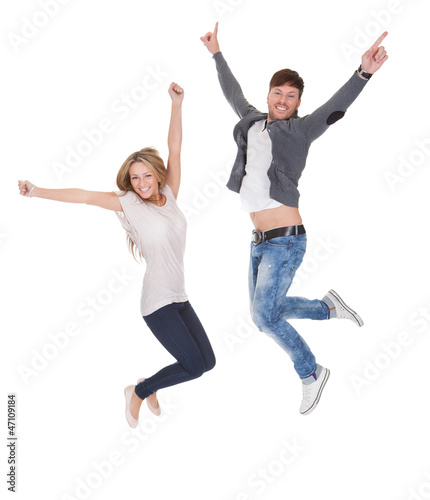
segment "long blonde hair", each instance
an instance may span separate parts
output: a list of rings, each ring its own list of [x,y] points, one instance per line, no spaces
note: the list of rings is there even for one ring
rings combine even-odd
[[[151,147],[146,147],[137,152],[131,154],[124,162],[118,172],[116,182],[119,189],[125,193],[129,191],[135,192],[132,186],[130,178],[129,169],[133,163],[140,162],[144,164],[155,176],[158,182],[158,188],[160,189],[164,187],[166,183],[166,168],[163,160],[156,149]],[[128,234],[127,236],[127,241],[129,249],[136,260],[136,252],[138,252],[140,258],[142,258],[142,254]],[[141,201],[145,204],[145,200]]]

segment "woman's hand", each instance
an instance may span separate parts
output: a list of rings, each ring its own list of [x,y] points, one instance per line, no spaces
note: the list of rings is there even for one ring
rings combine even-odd
[[[177,197],[180,185],[181,171],[181,164],[180,159],[182,140],[182,103],[184,96],[184,91],[179,85],[172,81],[168,91],[172,99],[171,115],[168,136],[168,143],[169,155],[167,164],[166,183],[171,189],[176,199]]]
[[[184,91],[179,85],[174,82],[172,82],[168,90],[168,92],[172,99],[172,104],[176,103],[177,104],[181,104],[183,100],[184,96]]]
[[[20,194],[24,196],[32,197],[35,196],[38,198],[71,203],[84,203],[90,205],[98,206],[102,208],[114,211],[122,211],[122,207],[117,194],[114,192],[99,192],[73,188],[67,189],[47,189],[34,186],[33,184],[26,180],[27,181],[18,181]]]
[[[19,189],[19,193],[23,196],[31,197],[31,192],[34,190],[35,186],[30,182],[26,180],[24,181],[19,180],[21,181],[18,181]]]

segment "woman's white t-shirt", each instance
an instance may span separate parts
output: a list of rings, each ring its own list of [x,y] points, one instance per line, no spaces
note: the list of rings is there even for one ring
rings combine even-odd
[[[184,269],[184,256],[187,224],[184,216],[177,205],[176,200],[170,187],[166,185],[160,191],[166,198],[166,204],[160,207],[141,199],[139,195],[133,191],[117,192],[123,211],[115,211],[122,225],[145,259],[147,266],[143,281],[141,296],[141,316],[146,316],[166,305],[176,302],[184,302],[188,300],[185,290]]]

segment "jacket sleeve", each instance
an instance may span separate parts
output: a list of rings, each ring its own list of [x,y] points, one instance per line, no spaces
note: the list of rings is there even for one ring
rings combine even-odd
[[[305,133],[309,142],[311,142],[323,134],[330,126],[343,117],[347,109],[354,101],[366,85],[367,81],[359,77],[356,71],[349,80],[323,105],[310,114],[302,118],[301,126]]]
[[[248,103],[244,96],[241,88],[238,82],[232,73],[221,52],[217,52],[213,57],[215,61],[219,81],[224,95],[231,106],[238,116],[242,118],[252,111],[256,111],[256,108]]]

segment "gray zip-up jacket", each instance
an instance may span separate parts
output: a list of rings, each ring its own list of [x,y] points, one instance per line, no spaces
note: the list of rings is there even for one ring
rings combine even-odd
[[[321,135],[334,123],[344,116],[347,109],[360,93],[368,81],[360,78],[355,71],[351,78],[334,95],[331,99],[312,113],[303,117],[298,117],[297,112],[289,119],[272,121],[267,124],[267,128],[272,144],[272,162],[267,172],[270,182],[269,194],[271,198],[287,206],[298,207],[299,197],[298,182],[305,166],[310,144]],[[239,193],[244,175],[247,158],[247,136],[249,128],[257,121],[268,118],[268,114],[260,112],[245,99],[241,88],[220,51],[213,56],[215,61],[221,88],[227,100],[241,119],[234,128],[234,138],[238,147],[237,154],[227,186],[232,191]]]

